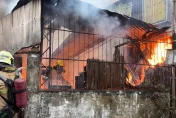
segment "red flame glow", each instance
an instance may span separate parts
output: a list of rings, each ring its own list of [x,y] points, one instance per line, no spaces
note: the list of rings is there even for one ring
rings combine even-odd
[[[139,78],[139,80],[135,80],[135,82],[134,82],[132,73],[128,72],[127,79],[126,77],[126,82],[133,86],[137,86],[141,84],[144,80],[145,76],[145,70],[149,68],[150,67],[154,68],[156,64],[157,65],[162,65],[164,62],[166,58],[167,49],[172,49],[171,39],[169,38],[165,41],[161,42],[157,42],[157,43],[154,49],[153,48],[153,52],[150,57],[150,58],[147,59],[149,63],[152,66],[143,66],[141,70],[140,80]]]

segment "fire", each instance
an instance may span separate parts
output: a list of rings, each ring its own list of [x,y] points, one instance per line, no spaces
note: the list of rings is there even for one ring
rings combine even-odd
[[[158,42],[157,42],[156,46],[152,49],[153,51],[150,57],[150,58],[147,59],[150,65],[153,65],[150,67],[154,68],[156,66],[154,65],[159,65],[163,64],[166,58],[167,50],[168,49],[172,49],[171,39],[169,37],[167,40],[160,42],[162,41]],[[141,66],[140,74],[139,75],[138,73],[139,77],[138,79],[135,79],[133,74],[135,73],[128,72],[127,79],[126,77],[126,82],[133,86],[137,86],[141,84],[144,80],[145,76],[145,70],[149,68],[149,66]]]
[[[132,73],[129,72],[126,79],[126,83],[128,84],[131,83],[129,84],[133,86],[137,86],[140,85],[144,80],[145,76],[144,69],[145,69],[144,67],[141,71],[141,75],[139,79],[134,80],[133,77]]]
[[[131,73],[128,73],[126,80],[127,84],[129,83],[133,85],[132,82],[131,82],[133,77],[132,77]]]
[[[150,59],[148,59],[148,61],[150,64],[151,65],[154,67],[154,65],[161,64],[165,61],[166,57],[166,55],[167,49],[171,49],[172,48],[172,44],[170,43],[171,41],[170,37],[166,43],[165,42],[161,42],[157,43],[157,45],[155,49],[154,48],[154,53],[152,55]]]

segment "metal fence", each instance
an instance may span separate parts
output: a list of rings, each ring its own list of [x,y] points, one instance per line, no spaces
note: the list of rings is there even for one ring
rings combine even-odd
[[[109,35],[105,35],[106,32],[100,33],[93,27],[84,23],[80,17],[75,17],[73,14],[63,15],[63,12],[55,12],[57,11],[55,7],[58,4],[54,4],[52,7],[50,6],[43,5],[42,34],[42,42],[41,47],[42,55],[42,65],[40,82],[41,89],[57,89],[61,90],[65,89],[96,90],[106,90],[129,89],[153,89],[165,87],[170,87],[171,67],[164,64],[164,62],[166,55],[166,49],[171,49],[171,41],[165,33],[161,33],[160,35],[154,36],[147,40],[137,39],[133,37],[139,34],[141,37],[141,32],[136,33],[134,32],[128,32],[128,37],[123,36],[118,36],[118,34]],[[129,36],[131,33],[133,36]]]

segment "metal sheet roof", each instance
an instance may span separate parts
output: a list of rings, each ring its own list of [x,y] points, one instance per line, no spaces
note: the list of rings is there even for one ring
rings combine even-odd
[[[80,33],[81,32],[85,32],[85,29],[88,27],[92,29],[92,34],[98,34],[98,30],[100,30],[96,27],[96,23],[100,23],[103,17],[106,16],[108,21],[108,19],[113,19],[120,23],[118,24],[108,24],[110,25],[104,24],[108,30],[108,26],[114,25],[113,27],[113,31],[112,35],[108,35],[111,36],[116,36],[120,37],[127,38],[135,39],[139,41],[143,40],[144,41],[151,39],[153,37],[163,34],[167,33],[165,31],[170,27],[166,27],[159,29],[157,28],[153,25],[124,15],[106,10],[99,9],[87,3],[81,2],[77,0],[59,0],[59,1],[56,6],[49,5],[44,3],[45,5],[45,9],[43,17],[45,21],[49,20],[54,19],[54,21],[58,21],[59,22],[54,22],[50,25],[49,25],[45,22],[47,27],[55,29],[59,29],[58,25],[59,26],[62,26],[74,32]],[[79,45],[77,40],[78,40],[77,36],[72,37],[75,34],[71,34],[63,43],[53,54],[53,56],[56,56],[60,51],[60,54],[64,53],[62,50],[67,51],[68,44],[70,48],[73,42],[75,46],[76,45]],[[86,15],[85,17],[82,11],[77,9],[78,6],[84,6],[84,11]],[[79,49],[81,50],[77,50],[74,54],[70,55],[66,55],[68,56],[72,56],[81,52],[82,48]],[[98,40],[98,37],[93,39],[96,41],[91,43],[95,45]],[[99,37],[107,38],[108,36],[102,36],[105,34],[100,34]],[[93,13],[89,11],[96,11],[97,18]],[[49,12],[49,11],[53,11],[54,12]],[[92,39],[88,39],[86,40],[90,40]],[[81,34],[80,35],[82,38]]]

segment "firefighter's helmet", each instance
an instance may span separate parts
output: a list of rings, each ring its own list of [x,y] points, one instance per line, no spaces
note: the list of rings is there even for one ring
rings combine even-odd
[[[0,51],[0,62],[3,63],[10,65],[14,65],[13,64],[14,59],[11,53],[7,51]]]
[[[62,60],[58,60],[56,63],[56,65],[63,66],[64,66],[64,61]]]

